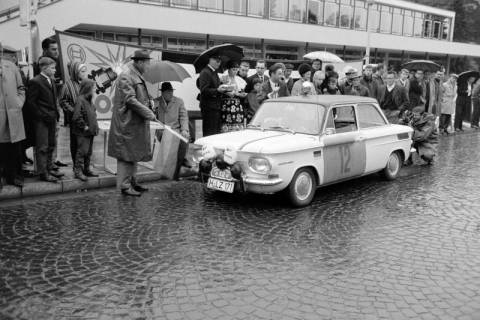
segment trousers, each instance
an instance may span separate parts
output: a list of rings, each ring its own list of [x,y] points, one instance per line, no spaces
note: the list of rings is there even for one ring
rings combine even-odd
[[[23,146],[23,141],[12,143],[0,143],[0,179],[3,175],[8,183],[12,183],[16,179],[23,180],[22,164]]]
[[[129,162],[117,159],[117,183],[116,185],[118,190],[123,190],[127,189],[132,188],[136,185],[137,163],[135,162]]]
[[[75,170],[79,170],[85,172],[90,171],[90,161],[92,153],[94,136],[82,136],[78,135],[75,136],[76,144],[76,149],[77,147],[75,158]]]
[[[56,121],[47,123],[41,120],[37,120],[35,123],[35,152],[37,168],[37,173],[41,174],[47,174],[51,169],[53,162],[53,152],[55,148],[56,144],[56,140],[55,136],[56,130]]]
[[[221,111],[216,109],[203,107],[201,110],[202,116],[202,125],[203,137],[220,133],[222,124],[221,119]]]

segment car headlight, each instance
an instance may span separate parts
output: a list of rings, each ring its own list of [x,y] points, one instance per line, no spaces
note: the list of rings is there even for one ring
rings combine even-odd
[[[260,157],[250,157],[248,161],[248,165],[250,169],[256,173],[263,174],[267,174],[269,173],[271,169],[271,165],[268,159]]]

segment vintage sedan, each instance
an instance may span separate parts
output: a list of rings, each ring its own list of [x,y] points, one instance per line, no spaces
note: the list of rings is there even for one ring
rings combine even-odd
[[[307,97],[289,97],[267,100],[260,108],[255,116],[245,130],[208,136],[198,139],[195,143],[194,159],[199,163],[199,178],[210,189],[231,193],[236,192],[271,193],[284,191],[294,206],[304,206],[311,203],[317,187],[323,186],[373,173],[381,172],[386,179],[392,180],[397,177],[404,161],[410,157],[412,130],[409,126],[389,124],[375,99],[363,97],[335,95],[320,95]]]

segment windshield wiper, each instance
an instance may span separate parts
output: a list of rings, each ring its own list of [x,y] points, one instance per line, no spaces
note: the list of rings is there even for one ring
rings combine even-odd
[[[252,124],[248,124],[247,127],[247,128],[252,129],[258,129],[264,131],[265,129],[259,125]]]
[[[297,133],[292,129],[284,126],[271,126],[267,128],[269,129],[278,130],[282,130],[287,131],[293,134]]]

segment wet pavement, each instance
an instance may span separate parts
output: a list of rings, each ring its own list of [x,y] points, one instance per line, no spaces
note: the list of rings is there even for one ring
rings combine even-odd
[[[110,190],[0,203],[0,319],[420,319],[480,319],[480,133],[442,138],[438,161],[431,167],[418,164],[404,169],[399,180],[387,182],[375,175],[318,190],[312,206],[292,210],[281,196],[225,196],[205,191],[200,184],[190,181],[152,184],[150,191],[140,198],[124,198]]]

